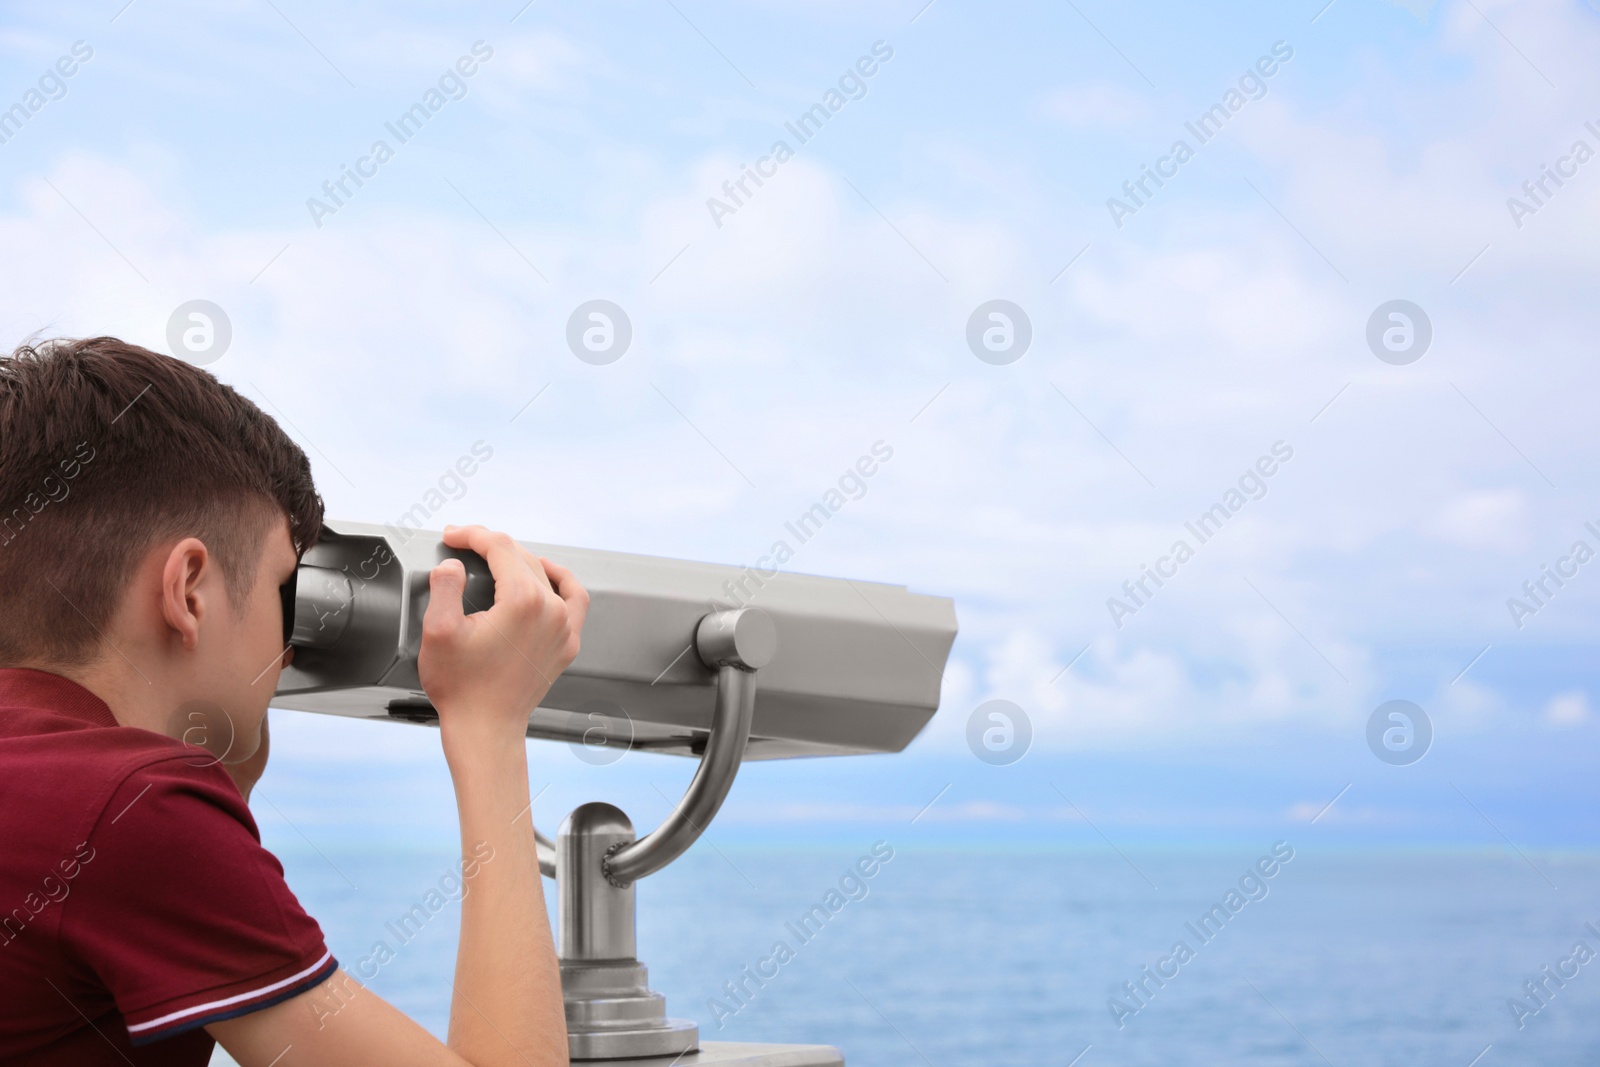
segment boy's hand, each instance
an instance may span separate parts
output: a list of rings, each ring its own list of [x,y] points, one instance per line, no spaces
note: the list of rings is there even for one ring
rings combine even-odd
[[[430,573],[430,601],[424,619],[418,666],[420,681],[439,715],[446,756],[484,744],[498,745],[524,738],[529,716],[559,675],[576,657],[590,597],[571,572],[522,548],[507,535],[476,526],[446,527],[442,538],[449,547],[471,549],[487,561],[495,584],[493,607],[470,615],[463,614],[464,567],[459,560],[445,560]]]

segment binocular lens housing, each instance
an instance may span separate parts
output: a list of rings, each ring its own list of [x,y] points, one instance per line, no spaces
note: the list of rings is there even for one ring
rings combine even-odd
[[[578,656],[531,715],[528,732],[533,737],[693,755],[703,753],[716,702],[715,665],[696,653],[700,624],[709,616],[743,607],[760,607],[726,634],[706,634],[706,650],[760,664],[762,672],[745,759],[900,751],[918,734],[938,707],[943,669],[956,633],[955,605],[947,598],[918,595],[898,586],[524,542],[526,548],[570,568],[592,598]],[[447,558],[461,559],[466,571],[462,610],[471,615],[493,605],[494,582],[486,562],[474,553],[445,546],[437,532],[329,520],[296,574],[291,640],[297,654],[281,675],[274,706],[389,721],[437,721],[415,668],[432,569]]]

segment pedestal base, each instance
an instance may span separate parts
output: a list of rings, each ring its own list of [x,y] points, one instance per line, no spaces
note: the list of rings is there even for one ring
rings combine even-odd
[[[562,961],[561,970],[570,1059],[574,1061],[608,1061],[672,1057],[697,1046],[699,1028],[693,1021],[666,1018],[664,997],[648,988],[646,967],[633,958],[582,963]]]
[[[677,1057],[599,1061],[595,1067],[844,1067],[845,1061],[841,1051],[829,1046],[756,1044],[721,1042],[702,1042],[698,1051]]]

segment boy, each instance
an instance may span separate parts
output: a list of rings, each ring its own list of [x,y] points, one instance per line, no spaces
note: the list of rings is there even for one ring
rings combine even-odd
[[[454,784],[470,888],[464,898],[448,1047],[341,971],[260,840],[246,801],[267,760],[266,708],[291,654],[280,591],[319,532],[323,510],[304,453],[259,409],[201,369],[107,337],[22,348],[0,362],[0,1064],[206,1065],[217,1041],[245,1067],[314,1067],[355,1064],[549,1067],[568,1062],[559,975],[537,868],[524,739],[528,715],[577,653],[589,596],[568,571],[479,526],[446,528],[445,543],[482,554],[495,577],[495,604],[486,613],[463,615],[464,568],[453,559],[433,570],[418,669],[439,716],[442,743]]]

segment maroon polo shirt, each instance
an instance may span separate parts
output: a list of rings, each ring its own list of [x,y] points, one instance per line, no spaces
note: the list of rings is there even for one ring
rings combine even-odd
[[[118,725],[107,705],[90,691],[60,676],[28,669],[0,669],[0,1063],[205,1067],[215,1044],[202,1026],[270,1006],[317,985],[337,968],[317,924],[300,907],[231,778],[204,751],[151,731]]]

